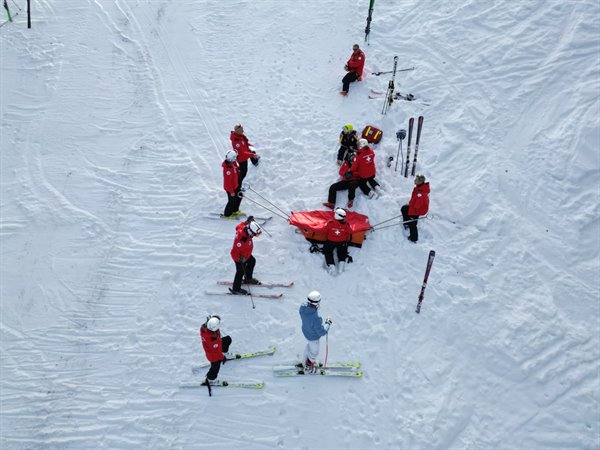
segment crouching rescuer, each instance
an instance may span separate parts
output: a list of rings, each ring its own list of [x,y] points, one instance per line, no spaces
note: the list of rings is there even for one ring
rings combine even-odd
[[[333,251],[337,251],[338,262],[339,268],[339,272],[343,272],[345,263],[348,255],[348,243],[351,239],[352,233],[352,229],[350,225],[346,220],[346,211],[340,207],[334,210],[334,218],[327,223],[326,228],[326,240],[323,246],[323,252],[328,272],[332,275],[336,274],[336,269]]]

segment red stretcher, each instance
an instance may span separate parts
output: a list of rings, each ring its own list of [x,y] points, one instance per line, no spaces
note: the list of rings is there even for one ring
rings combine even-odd
[[[326,242],[326,235],[325,230],[327,222],[335,218],[333,210],[313,210],[315,211],[292,212],[289,220],[290,224],[298,228],[307,240],[313,244],[319,244]],[[352,231],[351,240],[348,245],[360,248],[366,237],[366,233],[370,231],[371,227],[368,216],[351,211],[347,211],[346,221],[350,224]],[[310,251],[313,252],[313,246]]]

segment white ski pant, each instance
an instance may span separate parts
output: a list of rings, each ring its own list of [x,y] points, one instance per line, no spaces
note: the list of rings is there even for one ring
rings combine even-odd
[[[316,362],[319,353],[320,341],[321,340],[316,340],[312,341],[307,341],[307,344],[305,348],[304,355],[304,360],[309,359],[312,363]]]

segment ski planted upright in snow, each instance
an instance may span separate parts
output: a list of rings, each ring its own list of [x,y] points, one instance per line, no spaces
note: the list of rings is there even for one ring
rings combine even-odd
[[[384,105],[382,110],[382,114],[385,115],[392,104],[394,100],[394,91],[395,87],[394,84],[396,73],[398,61],[398,56],[395,56],[394,59],[393,73],[392,78],[389,82]]]
[[[423,116],[419,116],[418,118],[417,137],[416,135],[415,149],[413,163],[411,172],[411,176],[415,176],[416,167],[417,161],[417,157],[420,143],[420,139],[423,122]]]
[[[268,287],[266,288],[276,287],[291,288],[294,284],[293,280],[292,282],[261,282],[258,284],[254,284],[242,283],[242,286],[259,287]],[[233,285],[233,281],[221,280],[216,282],[218,285],[231,286]]]
[[[271,347],[270,349],[253,352],[242,354],[235,354],[235,358],[227,358],[226,362],[256,357],[266,355],[271,355],[275,353],[276,349],[275,347]],[[209,367],[211,365],[210,361],[199,365],[192,366],[192,373],[197,374],[201,373],[202,369]]]
[[[247,297],[251,294],[235,294],[229,291],[230,292],[221,291],[223,292],[217,292],[205,291],[204,294],[206,295],[239,297]],[[278,299],[283,298],[283,293],[275,294],[258,294],[252,293],[251,296],[257,298],[261,298]]]
[[[410,157],[412,138],[412,134],[414,122],[414,118],[411,117],[409,120],[408,141],[407,154],[406,158],[404,176],[408,178],[408,170],[410,161]]]

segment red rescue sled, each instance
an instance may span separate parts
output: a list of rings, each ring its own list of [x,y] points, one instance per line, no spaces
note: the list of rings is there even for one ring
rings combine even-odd
[[[327,222],[333,219],[334,213],[332,210],[314,210],[316,211],[292,212],[289,220],[290,224],[297,227],[308,241],[314,244],[324,243],[326,239],[325,229]],[[351,211],[347,211],[346,222],[349,223],[352,229],[352,237],[348,245],[361,248],[366,234],[371,228],[368,217],[362,214]]]

